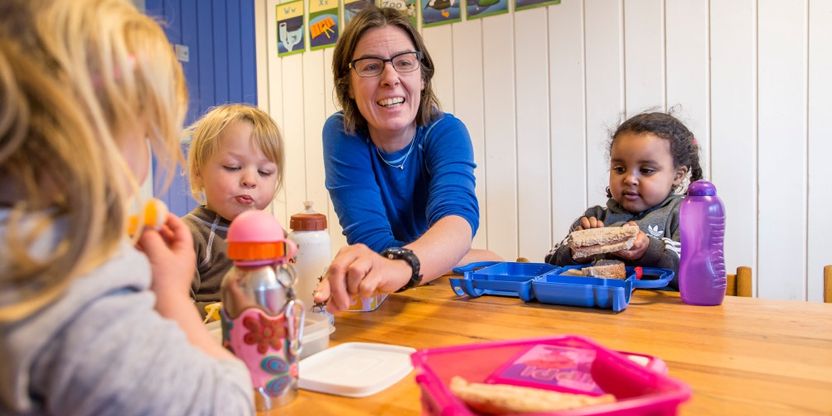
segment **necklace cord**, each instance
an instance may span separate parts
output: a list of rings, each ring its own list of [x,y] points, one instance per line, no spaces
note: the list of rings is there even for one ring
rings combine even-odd
[[[408,151],[402,156],[394,160],[390,161],[386,160],[377,146],[374,146],[377,154],[381,161],[390,167],[397,168],[403,171],[405,163],[409,156],[412,152],[414,146],[415,140],[415,136],[414,139],[410,142]]]

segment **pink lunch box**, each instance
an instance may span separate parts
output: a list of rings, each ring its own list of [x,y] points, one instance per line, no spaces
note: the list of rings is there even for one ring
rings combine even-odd
[[[420,387],[423,414],[448,416],[453,415],[477,415],[449,390],[448,386],[452,377],[461,376],[469,382],[510,384],[592,395],[611,394],[616,397],[616,402],[544,414],[566,416],[603,415],[675,415],[680,404],[689,399],[691,392],[687,385],[666,375],[667,368],[662,360],[648,355],[616,352],[585,338],[577,336],[556,336],[536,339],[492,342],[419,350],[410,356],[416,372],[416,380]],[[541,359],[540,351],[546,351]]]

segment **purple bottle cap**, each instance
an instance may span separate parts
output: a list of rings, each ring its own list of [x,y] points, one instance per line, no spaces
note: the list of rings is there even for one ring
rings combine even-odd
[[[697,180],[689,185],[687,195],[690,196],[714,196],[717,194],[715,186],[710,182],[706,180]]]

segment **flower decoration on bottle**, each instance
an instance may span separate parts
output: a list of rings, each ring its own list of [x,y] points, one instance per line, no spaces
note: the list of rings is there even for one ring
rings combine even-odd
[[[249,331],[244,336],[243,341],[249,345],[257,345],[257,351],[261,354],[265,354],[269,347],[279,351],[286,336],[285,332],[284,319],[282,314],[275,318],[268,318],[265,314],[260,314],[258,319],[248,316],[243,319],[243,324]]]

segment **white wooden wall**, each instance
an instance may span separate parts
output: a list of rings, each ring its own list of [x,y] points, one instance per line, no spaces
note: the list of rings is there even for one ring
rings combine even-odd
[[[437,65],[434,87],[445,109],[463,119],[471,133],[476,154],[481,226],[474,245],[496,251],[509,260],[521,255],[540,262],[547,250],[564,236],[570,224],[587,206],[603,203],[607,181],[609,132],[624,118],[648,109],[676,108],[676,113],[698,137],[706,176],[714,181],[728,211],[726,259],[729,270],[743,264],[753,267],[755,294],[765,298],[822,300],[822,265],[832,263],[832,249],[824,239],[832,233],[832,162],[832,78],[832,0],[564,0],[558,5],[426,29],[421,32]],[[304,200],[313,200],[317,209],[328,214],[335,249],[345,243],[325,190],[320,136],[323,120],[336,110],[331,75],[332,49],[277,58],[273,0],[257,0],[259,101],[281,126],[288,146],[284,187],[274,204],[277,217],[287,224],[289,214],[300,211]]]

